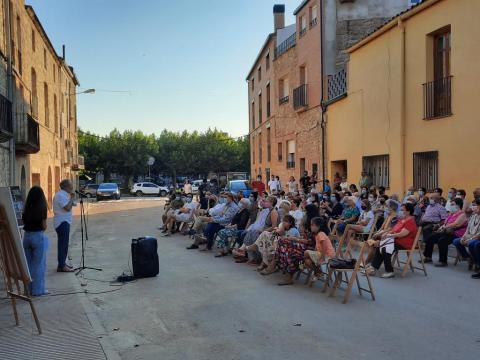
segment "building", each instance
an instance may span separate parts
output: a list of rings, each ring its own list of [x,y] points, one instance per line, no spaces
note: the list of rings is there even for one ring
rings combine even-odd
[[[363,167],[373,175],[375,185],[383,185],[395,193],[403,193],[409,186],[424,187],[430,190],[438,186],[445,188],[453,187],[462,188],[469,192],[479,185],[478,172],[480,165],[474,136],[480,132],[475,99],[478,95],[480,80],[478,65],[479,42],[476,34],[480,33],[480,24],[475,17],[480,11],[480,2],[467,0],[426,0],[392,19],[348,50],[349,56],[346,86],[344,93],[328,105],[326,114],[328,139],[339,139],[328,143],[329,169],[331,174],[337,172],[348,173],[349,182],[357,182]]]
[[[13,130],[11,143],[9,147],[9,181],[4,181],[3,185],[19,185],[25,194],[32,185],[40,185],[44,190],[48,201],[51,205],[54,192],[58,190],[60,179],[69,178],[77,185],[78,179],[78,171],[82,166],[82,158],[78,156],[77,122],[76,109],[76,88],[79,84],[73,69],[65,62],[65,47],[61,56],[59,56],[31,6],[25,5],[23,0],[2,1],[1,8],[4,27],[1,30],[1,47],[2,57],[7,63],[7,90],[8,98],[13,107],[12,116]]]
[[[326,140],[322,141],[326,134],[322,127],[322,99],[328,98],[325,79],[330,78],[332,86],[339,79],[345,79],[344,65],[348,58],[347,48],[383,23],[393,15],[407,8],[411,0],[390,0],[387,5],[382,0],[304,0],[294,12],[296,20],[294,24],[285,26],[285,5],[274,5],[274,29],[267,37],[247,76],[248,86],[249,130],[251,149],[251,176],[263,175],[264,180],[272,174],[280,177],[285,185],[290,176],[300,177],[304,171],[317,174],[321,177],[328,170],[321,160],[326,157]]]

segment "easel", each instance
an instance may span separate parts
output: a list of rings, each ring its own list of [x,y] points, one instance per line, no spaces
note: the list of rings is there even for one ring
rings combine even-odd
[[[15,320],[17,327],[19,324],[19,318],[17,310],[17,299],[25,301],[29,303],[36,325],[39,334],[43,333],[42,332],[39,320],[28,287],[30,279],[20,264],[20,256],[14,244],[14,239],[10,229],[4,207],[0,206],[0,263],[4,273],[7,294],[11,301]],[[23,283],[23,293],[21,290],[21,283]]]

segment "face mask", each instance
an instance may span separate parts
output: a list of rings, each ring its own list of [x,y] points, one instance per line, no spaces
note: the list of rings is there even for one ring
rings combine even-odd
[[[430,198],[429,203],[430,205],[434,205],[435,204],[435,200],[431,199]]]
[[[337,201],[336,197],[331,197],[330,199],[332,203],[336,203]]]
[[[176,196],[175,198],[176,200],[180,200],[180,196]]]
[[[398,216],[400,219],[404,219],[406,216],[404,212],[400,212],[398,215]]]
[[[254,197],[252,196],[250,196],[249,199],[252,203],[254,201]]]
[[[478,207],[477,205],[472,205],[471,208],[472,211],[477,211]]]
[[[218,202],[221,204],[225,204],[227,202],[226,198],[220,198]]]
[[[452,192],[449,192],[448,195],[448,199],[453,199],[454,195]]]
[[[191,203],[192,202],[192,198],[187,197],[185,200],[187,203]]]
[[[367,192],[364,188],[361,192],[362,194],[366,194]]]
[[[451,211],[453,212],[457,212],[459,209],[459,207],[455,205],[453,206],[451,206]]]
[[[308,198],[306,202],[308,203],[306,204],[311,204],[312,202],[311,198]]]
[[[407,196],[409,196],[413,195],[413,191],[409,191],[411,190],[407,191]]]
[[[323,200],[325,201],[328,201],[328,196],[323,196]]]
[[[420,196],[424,196],[424,192],[422,191],[418,191],[418,195]]]

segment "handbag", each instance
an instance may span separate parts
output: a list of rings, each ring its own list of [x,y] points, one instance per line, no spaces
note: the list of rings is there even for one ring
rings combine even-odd
[[[353,258],[351,259],[333,258],[328,261],[328,266],[333,269],[354,269],[357,260]]]

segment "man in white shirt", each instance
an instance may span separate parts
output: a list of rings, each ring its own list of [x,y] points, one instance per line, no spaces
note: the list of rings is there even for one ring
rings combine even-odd
[[[277,193],[279,184],[274,175],[273,176],[272,174],[271,179],[268,183],[268,188],[269,186],[270,192],[271,194],[275,194]]]
[[[58,263],[57,272],[74,272],[73,268],[66,264],[66,258],[67,260],[69,242],[70,228],[72,221],[72,207],[75,206],[74,198],[75,192],[74,194],[73,186],[70,180],[66,179],[60,182],[60,191],[56,193],[53,199],[53,207],[54,217],[53,219],[54,227],[57,233],[58,243],[58,257],[57,255]]]

